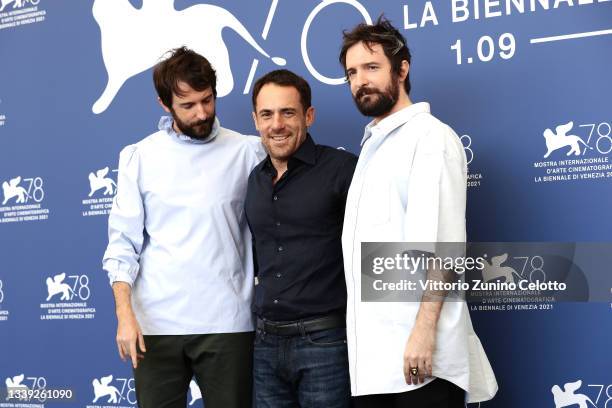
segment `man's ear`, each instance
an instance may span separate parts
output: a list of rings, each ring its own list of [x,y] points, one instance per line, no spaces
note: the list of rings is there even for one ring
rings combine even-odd
[[[157,100],[160,105],[167,113],[171,113],[171,109],[164,104],[161,99],[161,98],[158,97]]]
[[[410,66],[407,60],[403,60],[401,64],[399,75],[399,79],[403,82],[405,81],[408,75],[410,68]]]
[[[306,111],[305,116],[306,122],[306,126],[309,127],[314,123],[315,117],[315,108],[312,106],[310,106]]]

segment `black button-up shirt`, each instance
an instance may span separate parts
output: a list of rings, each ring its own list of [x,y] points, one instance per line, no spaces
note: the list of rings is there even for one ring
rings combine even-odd
[[[341,238],[346,198],[357,160],[353,154],[326,146],[316,145],[309,134],[303,143],[289,160],[287,170],[275,184],[276,171],[268,157],[254,168],[249,178],[245,208],[248,221],[253,235],[258,283],[255,287],[254,311],[259,317],[276,321],[289,321],[346,311],[346,295]]]

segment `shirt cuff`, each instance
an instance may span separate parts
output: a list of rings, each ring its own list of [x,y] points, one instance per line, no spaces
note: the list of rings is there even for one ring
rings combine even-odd
[[[118,281],[127,283],[132,287],[138,273],[139,268],[139,264],[131,265],[124,262],[114,259],[107,259],[103,265],[103,269],[107,271],[108,276],[111,287],[113,283]]]

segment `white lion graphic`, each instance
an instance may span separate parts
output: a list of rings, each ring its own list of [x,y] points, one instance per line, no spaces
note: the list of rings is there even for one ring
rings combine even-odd
[[[23,374],[12,377],[6,378],[5,382],[7,389],[11,389],[13,392],[18,390],[21,391],[27,391],[30,389],[24,384],[22,384],[23,379],[24,381],[25,375]],[[27,395],[28,394],[20,396],[19,400],[28,400]],[[9,400],[9,396],[7,396],[5,400]]]
[[[96,403],[97,400],[102,397],[109,396],[107,403],[118,403],[118,398],[121,395],[119,391],[115,386],[109,385],[113,379],[113,375],[109,375],[100,379],[101,380],[95,379],[92,382],[94,390],[94,398],[92,403]]]
[[[4,198],[2,205],[5,205],[10,198],[17,197],[16,203],[26,203],[26,198],[30,198],[25,189],[19,185],[22,179],[19,176],[12,179],[8,182],[3,182],[2,186],[3,190]]]
[[[89,197],[92,197],[95,192],[101,189],[105,189],[102,195],[112,195],[116,187],[116,183],[110,177],[106,177],[109,172],[109,166],[99,170],[95,174],[92,172],[89,173],[90,190]]]
[[[569,156],[573,154],[577,156],[581,155],[580,144],[584,145],[586,148],[591,149],[581,138],[575,135],[566,135],[573,127],[573,122],[571,121],[566,124],[557,126],[556,129],[556,134],[551,131],[551,129],[546,129],[543,133],[546,143],[547,151],[543,158],[548,158],[551,153],[566,146],[570,146],[571,148],[566,155]]]
[[[13,9],[23,7],[24,5],[25,4],[29,2],[33,5],[37,5],[38,4],[40,0],[1,0],[0,11],[1,12],[3,11],[5,7],[11,3],[16,3],[13,5]]]
[[[3,0],[1,1],[0,12],[4,10],[5,7],[11,3],[15,2],[15,4],[13,6],[13,8],[21,7],[20,1],[10,0]]]
[[[56,274],[53,278],[49,277],[46,280],[48,295],[45,301],[48,301],[54,296],[60,293],[62,293],[60,300],[70,300],[70,294],[74,293],[71,287],[67,283],[63,283],[63,279],[64,280],[66,276],[65,272],[57,275]]]
[[[511,267],[507,266],[501,266],[508,258],[508,254],[506,253],[501,255],[492,257],[491,259],[491,263],[485,260],[485,266],[482,271],[483,277],[483,282],[489,282],[503,277],[505,278],[504,282],[509,283],[515,283],[514,277],[515,273],[518,277],[518,273]]]
[[[206,4],[198,4],[179,11],[174,9],[174,0],[143,0],[141,9],[134,8],[128,0],[95,0],[92,9],[94,17],[100,27],[102,54],[108,75],[107,85],[103,93],[92,107],[93,112],[98,114],[106,110],[124,83],[130,78],[154,66],[167,50],[185,45],[207,58],[215,69],[217,74],[217,96],[222,97],[232,92],[234,83],[227,46],[223,43],[222,30],[227,27],[233,30],[263,56],[271,58],[259,45],[240,21],[228,11],[220,7]],[[285,60],[279,57],[270,59],[277,65],[285,65]]]
[[[582,385],[582,380],[571,383],[565,383],[563,392],[558,385],[554,385],[551,390],[554,398],[555,408],[563,408],[577,405],[581,408],[588,408],[587,402],[596,407],[594,403],[584,394],[574,394]]]

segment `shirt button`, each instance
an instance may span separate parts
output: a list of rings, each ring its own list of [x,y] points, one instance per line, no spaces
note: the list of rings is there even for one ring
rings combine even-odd
[[[282,252],[283,251],[283,247],[281,246],[278,247],[278,252]]]
[[[274,201],[277,201],[278,200],[278,196],[276,195],[274,195],[273,198]]]
[[[278,278],[282,277],[282,274],[281,273],[277,273],[276,276]]]
[[[278,304],[279,300],[278,302],[278,299],[276,299],[272,302],[275,304]]]
[[[280,221],[277,221],[275,225],[278,227],[281,225]]]

